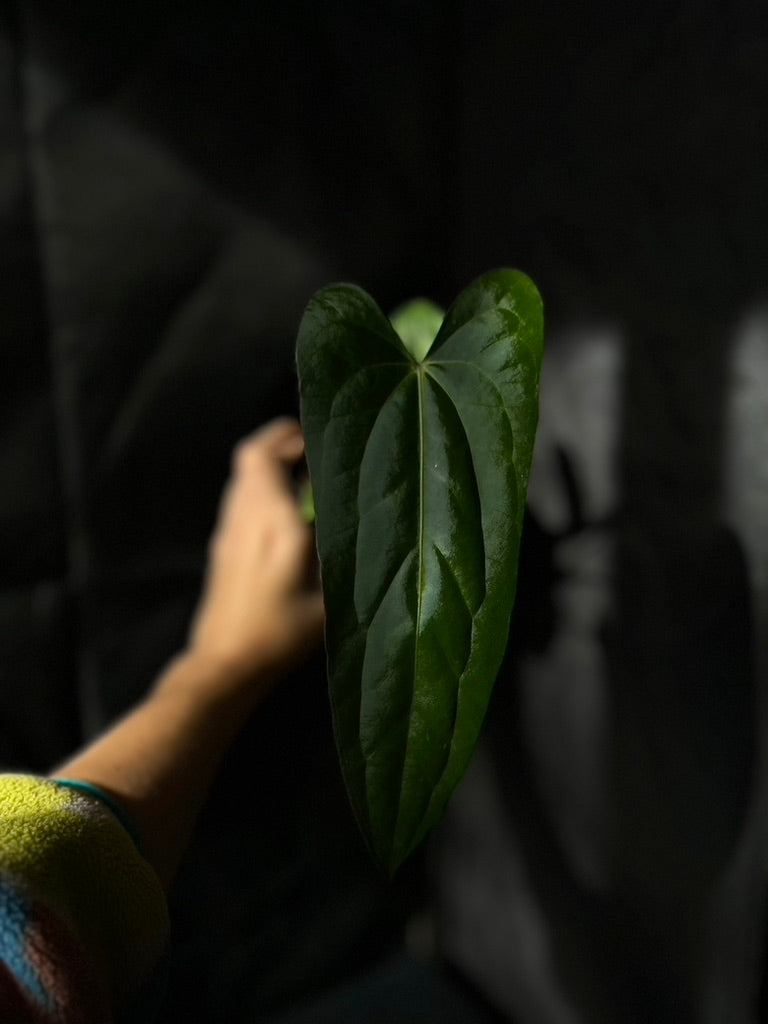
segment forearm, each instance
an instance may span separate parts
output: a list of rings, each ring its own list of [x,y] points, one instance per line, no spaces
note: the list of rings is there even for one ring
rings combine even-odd
[[[229,685],[229,680],[221,677],[227,671],[215,662],[195,654],[184,654],[171,663],[147,698],[94,743],[56,769],[53,777],[70,778],[92,783],[114,796],[131,816],[143,840],[146,854],[166,887],[171,881],[222,757],[270,686],[266,679],[246,687]]]

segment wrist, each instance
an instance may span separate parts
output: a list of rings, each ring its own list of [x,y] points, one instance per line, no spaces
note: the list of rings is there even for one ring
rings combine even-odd
[[[158,681],[153,694],[185,696],[192,699],[208,710],[217,711],[225,705],[250,714],[266,695],[271,687],[271,681],[267,674],[246,666],[233,659],[191,645],[179,653],[170,663]]]

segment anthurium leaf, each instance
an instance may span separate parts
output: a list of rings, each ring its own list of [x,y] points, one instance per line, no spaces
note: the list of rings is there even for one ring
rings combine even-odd
[[[436,823],[472,756],[506,645],[514,593],[525,496],[538,414],[538,382],[543,346],[542,306],[535,285],[521,272],[499,269],[478,279],[457,298],[441,322],[434,306],[428,328],[414,337],[401,316],[393,318],[407,337],[401,337],[370,296],[356,286],[341,284],[322,289],[310,302],[299,329],[297,349],[302,421],[315,502],[317,539],[326,609],[326,643],[334,730],[344,778],[357,819],[375,857],[393,873]]]

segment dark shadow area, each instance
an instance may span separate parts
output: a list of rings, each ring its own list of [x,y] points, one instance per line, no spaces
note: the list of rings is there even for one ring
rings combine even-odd
[[[756,1023],[764,955],[766,592],[767,419],[760,418],[768,295],[768,19],[756,2],[515,8],[498,0],[284,3],[76,4],[16,0],[0,7],[0,767],[42,772],[136,700],[183,643],[202,577],[207,542],[234,443],[270,417],[297,411],[293,348],[298,321],[313,290],[339,278],[362,284],[388,310],[417,293],[447,304],[472,277],[496,265],[520,266],[536,280],[545,300],[549,336],[541,419],[510,646],[490,708],[482,750],[436,836],[393,886],[376,872],[356,831],[336,762],[322,658],[311,663],[276,693],[230,754],[173,893],[174,951],[165,1021],[240,1022],[361,1019],[409,1020],[408,1002],[420,1020],[515,1021],[526,1024]],[[424,964],[406,949],[407,924],[418,914],[434,918],[439,953]],[[745,363],[735,355],[755,318]]]

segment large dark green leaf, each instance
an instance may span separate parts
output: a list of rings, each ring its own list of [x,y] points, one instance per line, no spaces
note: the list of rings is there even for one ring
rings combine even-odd
[[[542,304],[534,284],[519,271],[501,270],[485,275],[466,289],[449,309],[430,348],[424,325],[440,323],[434,307],[421,304],[394,316],[403,340],[368,294],[345,283],[324,289],[311,300],[300,326],[297,351],[302,419],[315,502],[317,539],[327,616],[326,643],[335,734],[345,781],[359,824],[376,858],[393,873],[435,823],[472,757],[507,640],[527,482],[538,414],[538,382],[543,343]]]

